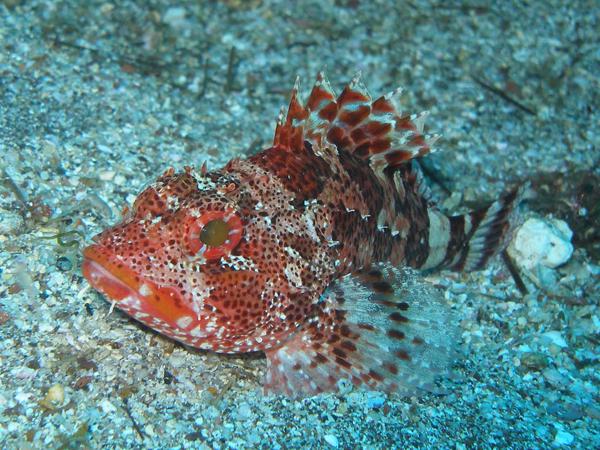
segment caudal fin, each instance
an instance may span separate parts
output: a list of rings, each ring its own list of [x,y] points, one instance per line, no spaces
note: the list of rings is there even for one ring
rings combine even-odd
[[[487,207],[463,215],[447,217],[437,210],[430,210],[429,215],[430,222],[429,241],[429,256],[422,269],[440,269],[445,268],[456,271],[469,271],[482,269],[491,258],[503,250],[507,244],[516,221],[515,209],[522,199],[526,186],[522,186],[506,193]]]

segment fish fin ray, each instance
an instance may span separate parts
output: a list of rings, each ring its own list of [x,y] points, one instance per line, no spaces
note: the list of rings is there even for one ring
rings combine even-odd
[[[325,148],[327,143],[334,144],[338,150],[345,150],[368,161],[375,167],[397,167],[414,158],[421,157],[433,151],[433,145],[440,136],[425,134],[424,127],[427,111],[420,114],[406,114],[401,111],[399,99],[402,91],[397,89],[373,101],[366,88],[360,80],[360,75],[355,76],[337,97],[324,74],[320,71],[305,106],[298,99],[298,80],[293,88],[285,122],[280,120],[276,128],[274,145],[289,149],[298,149],[305,139],[318,149]]]
[[[323,301],[315,305],[315,313],[300,331],[280,347],[266,351],[268,366],[265,385],[266,392],[285,394],[294,398],[337,390],[339,379],[346,379],[356,386],[406,395],[436,391],[435,381],[437,376],[445,374],[455,354],[458,338],[457,320],[439,292],[420,280],[417,273],[409,269],[398,269],[385,264],[375,271],[351,274],[333,283],[323,295]]]

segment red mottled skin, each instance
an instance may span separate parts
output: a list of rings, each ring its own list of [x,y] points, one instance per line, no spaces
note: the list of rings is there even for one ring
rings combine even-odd
[[[331,284],[345,275],[380,262],[423,268],[434,248],[430,246],[430,203],[422,196],[411,159],[428,153],[433,139],[422,134],[422,117],[401,114],[395,102],[397,92],[372,102],[357,78],[336,98],[321,74],[305,106],[301,105],[294,89],[286,120],[279,120],[273,146],[248,159],[235,159],[217,171],[187,169],[177,174],[172,168],[142,192],[123,221],[99,234],[84,252],[83,273],[93,286],[115,302],[117,307],[157,331],[193,347],[228,353],[275,350],[310,329],[311,339],[324,339],[317,324],[330,323],[329,331],[345,338],[345,349],[339,348],[334,361],[343,369],[353,361],[346,353],[355,351],[359,335],[334,322],[345,319],[345,312],[332,313],[324,293]],[[437,266],[465,265],[464,222],[442,231],[452,235],[435,261]],[[215,228],[229,235],[225,243],[214,237],[207,245],[198,237],[208,222],[222,218]],[[354,377],[354,382],[376,388],[384,376],[372,369]],[[302,390],[309,394],[332,388],[335,380],[330,380]],[[279,390],[294,394],[295,385],[284,378],[279,381],[289,386]],[[392,323],[407,322],[406,317],[396,313],[389,314]],[[386,334],[397,340],[405,334],[393,329]],[[397,374],[398,368],[392,363],[385,363],[389,373]],[[405,350],[396,351],[398,359],[410,360]],[[312,368],[327,358],[316,353]],[[375,328],[363,322],[356,329],[370,330]],[[283,353],[271,360],[278,364]],[[382,386],[394,391],[395,384]]]
[[[112,272],[131,288],[131,296],[140,302],[116,299],[118,307],[160,332],[195,347],[230,353],[264,350],[277,345],[306,320],[313,306],[332,280],[372,262],[393,256],[398,261],[402,260],[407,241],[393,238],[389,229],[377,230],[376,216],[385,200],[374,174],[363,162],[349,154],[334,155],[328,163],[307,149],[290,157],[285,149],[273,147],[248,160],[233,160],[224,169],[202,175],[191,170],[176,174],[166,173],[139,196],[129,217],[115,227],[106,230],[95,238],[95,244],[85,249],[84,274],[90,278],[87,268],[92,261]],[[241,241],[226,258],[206,260],[187,251],[186,240],[189,224],[205,211],[223,211],[230,208],[243,222],[243,236]],[[416,211],[426,215],[424,203],[413,194],[409,197]],[[138,293],[144,283],[153,293],[142,297]],[[284,171],[290,171],[297,175],[288,178]],[[185,327],[177,325],[183,319]]]

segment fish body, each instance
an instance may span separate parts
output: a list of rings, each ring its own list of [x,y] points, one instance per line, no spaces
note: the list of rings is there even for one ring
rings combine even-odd
[[[487,208],[462,216],[446,217],[429,201],[415,158],[429,154],[437,137],[424,134],[424,115],[411,115],[400,112],[398,90],[373,101],[357,77],[336,97],[324,76],[320,74],[305,105],[299,101],[297,83],[293,90],[287,114],[278,119],[273,146],[247,159],[233,159],[219,170],[185,168],[180,173],[171,168],[139,195],[122,222],[100,233],[84,251],[83,273],[93,287],[106,295],[121,310],[159,332],[192,347],[227,353],[264,351],[269,361],[265,384],[267,391],[297,396],[335,390],[341,377],[366,388],[405,393],[431,388],[434,377],[446,368],[455,347],[456,325],[454,317],[438,294],[415,283],[414,275],[402,268],[472,270],[481,268],[501,247],[510,225],[510,214],[518,196],[514,190]]]

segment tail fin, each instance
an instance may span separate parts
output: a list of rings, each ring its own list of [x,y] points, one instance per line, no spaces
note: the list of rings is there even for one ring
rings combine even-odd
[[[522,186],[506,193],[499,199],[486,207],[464,215],[447,217],[437,210],[430,210],[429,256],[422,269],[440,269],[445,268],[456,271],[470,271],[482,269],[491,258],[503,250],[507,245],[516,220],[515,209],[522,199],[526,186]]]

